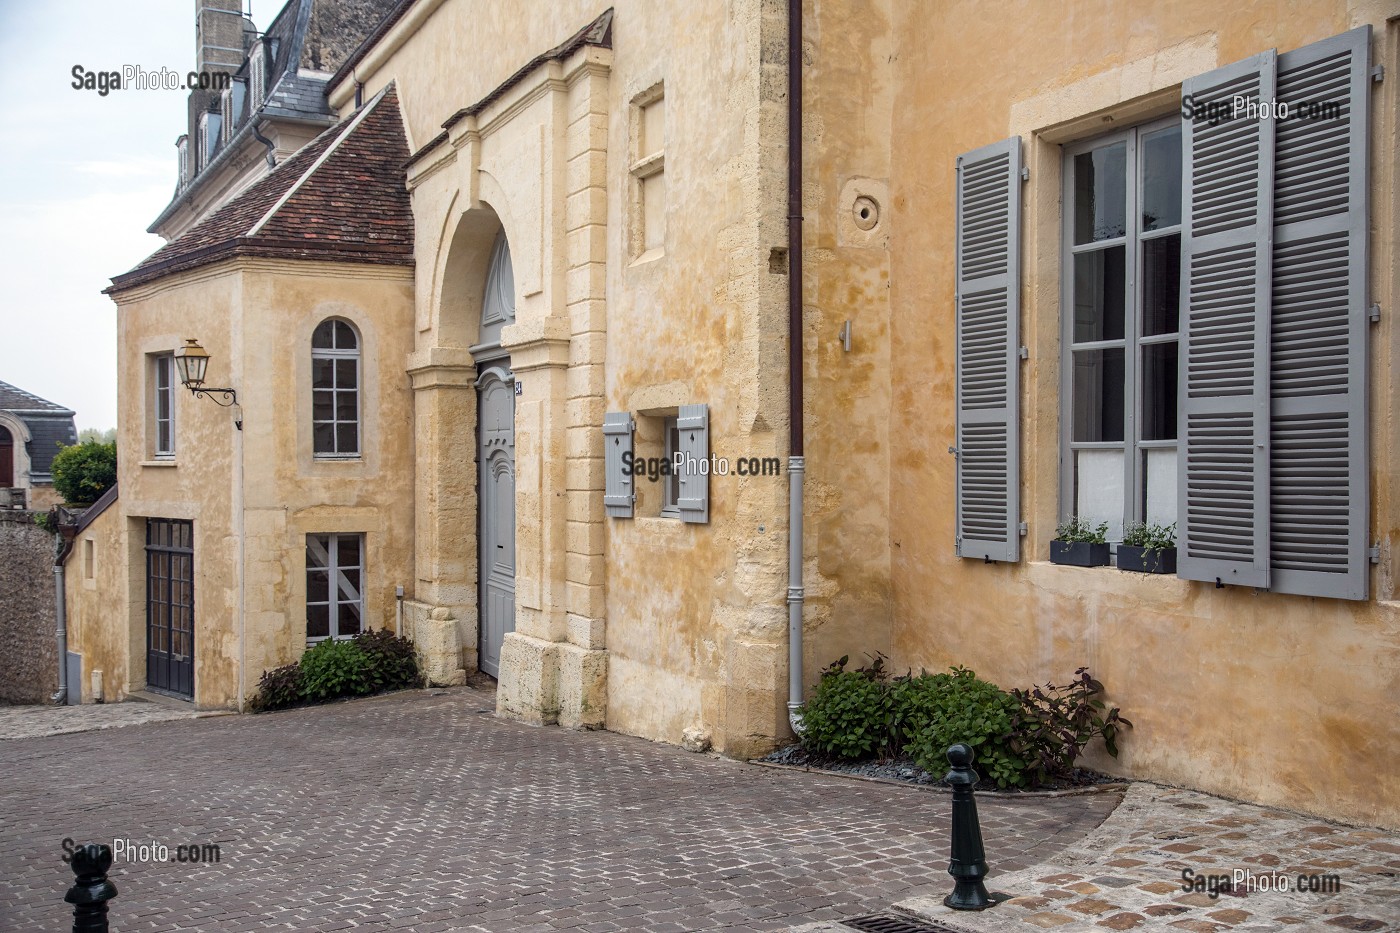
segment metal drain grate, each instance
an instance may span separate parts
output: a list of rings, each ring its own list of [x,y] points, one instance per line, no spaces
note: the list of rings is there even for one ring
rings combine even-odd
[[[882,913],[839,921],[842,925],[867,933],[961,933],[952,928],[930,921],[919,919],[906,915],[890,913]]]

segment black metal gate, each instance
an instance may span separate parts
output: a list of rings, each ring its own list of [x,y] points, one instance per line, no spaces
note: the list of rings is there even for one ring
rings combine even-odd
[[[146,534],[147,578],[147,684],[149,689],[193,699],[194,607],[192,521],[148,518]]]

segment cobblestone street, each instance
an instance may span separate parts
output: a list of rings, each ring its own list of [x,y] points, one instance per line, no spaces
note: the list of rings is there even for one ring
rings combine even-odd
[[[0,930],[59,931],[72,921],[62,897],[73,876],[61,859],[63,840],[106,842],[219,845],[218,864],[116,864],[111,877],[121,892],[110,908],[114,930],[376,930],[765,930],[868,913],[903,898],[946,891],[948,797],[940,792],[766,769],[623,736],[534,728],[494,718],[488,695],[463,688],[432,696],[418,692],[278,714],[149,723],[106,731],[0,741]],[[998,871],[1015,871],[1049,858],[1096,827],[1119,800],[1112,794],[980,801],[989,860]]]

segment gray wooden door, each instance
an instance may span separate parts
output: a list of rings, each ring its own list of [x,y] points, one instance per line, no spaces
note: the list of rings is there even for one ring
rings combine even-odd
[[[479,668],[495,677],[499,676],[500,653],[505,634],[514,630],[515,521],[514,382],[504,361],[483,367],[477,383],[479,424],[478,450],[479,516],[479,613],[480,623]]]

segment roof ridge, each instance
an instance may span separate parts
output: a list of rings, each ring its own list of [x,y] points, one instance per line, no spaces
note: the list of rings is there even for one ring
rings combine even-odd
[[[321,167],[353,133],[356,129],[377,106],[394,86],[392,81],[360,110],[337,137],[313,162],[305,171],[243,236],[248,237],[256,236],[259,232],[292,197]]]

